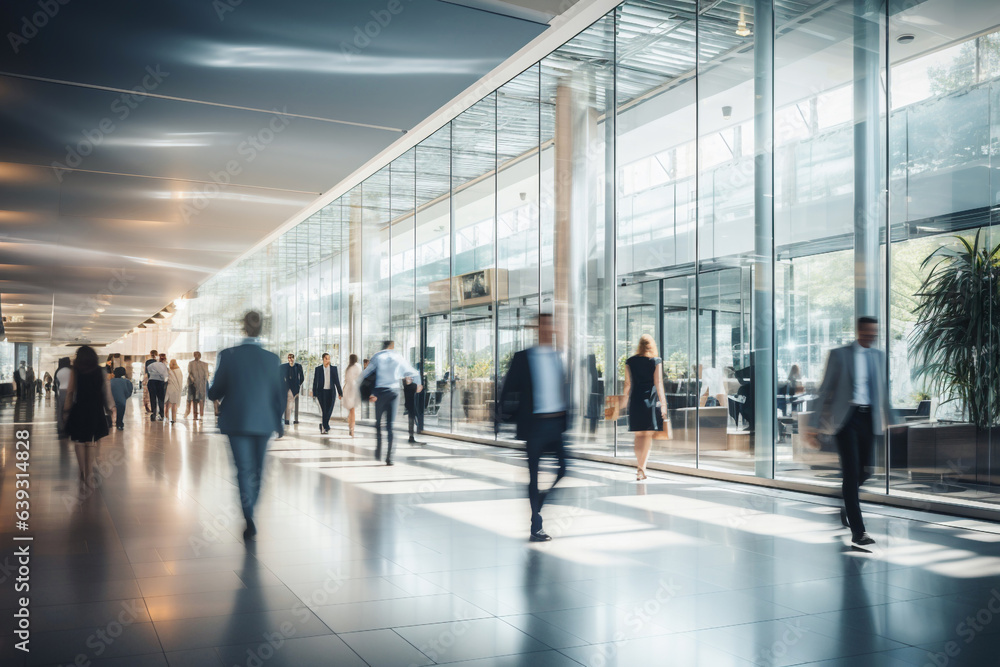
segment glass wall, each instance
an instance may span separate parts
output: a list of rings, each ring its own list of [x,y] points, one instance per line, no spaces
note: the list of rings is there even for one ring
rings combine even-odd
[[[840,485],[836,445],[803,438],[831,348],[852,344],[858,315],[878,317],[892,402],[901,423],[876,445],[867,492],[994,505],[1000,476],[1000,102],[1000,9],[965,2],[852,0],[848,2],[628,0],[323,209],[203,286],[184,314],[202,349],[211,352],[236,341],[238,316],[247,307],[263,308],[269,319],[266,344],[277,351],[293,350],[310,363],[325,350],[343,367],[352,352],[367,358],[389,337],[425,377],[427,431],[488,439],[512,439],[512,431],[494,424],[494,402],[514,351],[535,343],[534,316],[554,313],[572,390],[571,447],[577,455],[633,456],[626,414],[609,423],[605,409],[622,393],[623,367],[642,333],[654,336],[661,356],[671,430],[653,446],[653,463],[823,486]],[[976,15],[976,26],[956,25],[957,15]]]

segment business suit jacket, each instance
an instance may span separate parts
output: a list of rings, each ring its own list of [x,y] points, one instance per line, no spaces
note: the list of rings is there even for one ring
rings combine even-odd
[[[313,385],[313,393],[316,397],[323,388],[324,378],[323,365],[317,366],[314,372]],[[335,391],[335,395],[343,395],[343,390],[341,386],[337,367],[331,364],[330,369],[330,380],[331,390]]]
[[[287,394],[279,375],[275,371],[280,362],[277,355],[262,348],[256,343],[249,339],[241,344],[221,351],[218,355],[215,375],[208,391],[209,400],[222,400],[222,407],[219,417],[219,427],[222,433],[238,435],[269,435],[273,433],[283,434],[283,421],[287,398]]]
[[[515,352],[501,390],[499,407],[501,419],[506,422],[512,421],[516,423],[516,439],[527,441],[537,419],[534,414],[534,395],[532,374],[527,350]],[[564,400],[567,410],[564,416],[557,418],[546,418],[557,420],[561,431],[565,432],[568,427],[569,402],[568,385],[563,379]]]
[[[831,350],[822,383],[818,391],[817,406],[810,419],[810,425],[821,433],[834,435],[842,429],[850,416],[851,404],[854,394],[855,363],[854,354],[854,344],[849,345]],[[885,369],[885,355],[882,350],[870,348],[869,353],[873,355],[872,360],[875,368],[874,385],[875,396],[869,397],[872,401],[872,423],[874,436],[883,435],[886,429],[894,420],[889,398]]]
[[[301,387],[304,382],[304,373],[301,364],[297,363],[290,367],[287,363],[281,363],[282,380],[285,386],[286,390],[291,390],[294,395],[298,395],[300,391]]]

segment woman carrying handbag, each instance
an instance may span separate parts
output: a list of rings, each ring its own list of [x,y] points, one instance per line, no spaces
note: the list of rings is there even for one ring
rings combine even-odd
[[[652,445],[653,435],[666,429],[665,423],[667,418],[667,406],[664,394],[662,374],[662,361],[658,356],[656,344],[650,335],[644,334],[640,338],[635,355],[626,361],[625,368],[624,401],[628,407],[629,431],[635,433],[634,448],[637,461],[637,482],[647,479],[646,466]]]

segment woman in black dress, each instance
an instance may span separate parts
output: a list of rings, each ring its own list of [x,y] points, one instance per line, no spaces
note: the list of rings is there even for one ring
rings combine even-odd
[[[106,373],[100,365],[95,351],[90,346],[81,346],[77,351],[70,378],[63,409],[66,415],[65,429],[70,439],[74,441],[81,479],[89,483],[96,456],[96,447],[100,439],[108,435],[109,431],[108,411],[114,419],[115,407]]]
[[[637,482],[647,478],[645,470],[651,447],[654,432],[665,430],[664,424],[667,417],[667,405],[665,400],[661,368],[662,362],[658,355],[656,344],[650,335],[645,334],[640,338],[635,355],[626,360],[624,392],[624,397],[628,407],[629,431],[635,433],[634,449],[637,461]]]

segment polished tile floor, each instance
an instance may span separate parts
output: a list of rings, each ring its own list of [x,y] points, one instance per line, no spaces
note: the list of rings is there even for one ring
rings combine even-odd
[[[527,543],[526,467],[519,451],[432,439],[423,447],[402,446],[392,468],[375,465],[370,430],[351,440],[340,423],[324,438],[306,421],[292,435],[271,444],[259,512],[259,540],[245,547],[227,440],[209,423],[149,424],[133,399],[125,432],[114,432],[100,448],[103,481],[95,492],[80,491],[75,457],[55,439],[54,409],[46,402],[1,404],[0,568],[0,664],[161,666],[366,665],[391,667],[445,663],[470,666],[759,665],[1000,665],[1000,526],[988,523],[872,506],[866,508],[879,547],[872,555],[851,551],[832,500],[660,473],[640,485],[629,468],[578,461],[544,512],[553,543]],[[31,430],[30,655],[13,647],[16,565],[14,557],[15,430]]]

